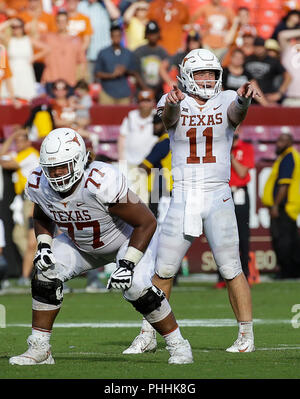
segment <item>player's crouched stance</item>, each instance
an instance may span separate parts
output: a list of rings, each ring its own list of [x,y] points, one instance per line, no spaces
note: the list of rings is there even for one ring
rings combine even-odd
[[[68,128],[60,128],[51,132],[42,143],[40,155],[40,167],[33,171],[28,180],[26,190],[28,197],[35,203],[34,216],[34,226],[38,244],[38,248],[34,261],[36,270],[32,282],[32,334],[27,338],[28,349],[25,353],[10,358],[8,363],[21,365],[54,364],[54,360],[51,354],[50,338],[53,324],[62,304],[63,298],[63,283],[90,269],[100,267],[116,258],[117,268],[112,274],[108,283],[108,288],[122,289],[124,298],[133,305],[165,340],[170,355],[169,364],[193,363],[193,357],[189,342],[182,337],[169,303],[162,290],[152,285],[151,279],[154,273],[157,239],[155,218],[145,205],[128,189],[125,177],[112,166],[101,162],[93,162],[88,158],[83,140],[77,132]],[[59,235],[54,235],[56,226],[63,232]]]

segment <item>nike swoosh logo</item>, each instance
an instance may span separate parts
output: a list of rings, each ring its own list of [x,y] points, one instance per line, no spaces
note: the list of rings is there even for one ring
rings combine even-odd
[[[221,108],[219,107],[223,104],[221,104],[218,106],[213,108],[213,110],[217,110],[219,108]]]
[[[76,206],[79,207],[85,204],[84,202],[80,202],[76,203]]]
[[[229,201],[228,200],[232,197],[230,197],[226,199],[223,199],[223,202]]]
[[[244,352],[249,348],[247,347],[244,349],[239,350],[239,352]]]

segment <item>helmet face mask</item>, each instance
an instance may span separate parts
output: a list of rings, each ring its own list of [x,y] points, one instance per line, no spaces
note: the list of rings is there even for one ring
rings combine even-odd
[[[216,56],[208,50],[204,49],[197,49],[189,52],[179,66],[180,70],[180,76],[178,79],[189,94],[193,94],[203,99],[209,99],[215,97],[222,89],[222,74],[223,70]],[[215,71],[215,80],[195,80],[194,73],[200,71]]]
[[[79,181],[83,174],[85,165],[87,161],[88,155],[86,151],[85,145],[83,140],[79,134],[73,130],[68,128],[62,128],[51,131],[43,141],[40,152],[40,164],[44,173],[44,174],[53,190],[63,193],[69,191],[77,181]]]

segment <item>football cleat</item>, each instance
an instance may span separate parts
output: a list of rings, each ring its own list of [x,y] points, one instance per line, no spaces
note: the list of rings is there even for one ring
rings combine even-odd
[[[235,353],[254,352],[255,350],[254,342],[253,338],[247,338],[244,336],[239,336],[237,340],[233,343],[234,344],[225,350],[228,352]]]
[[[27,365],[50,364],[56,364],[51,354],[51,347],[48,343],[37,337],[30,335],[27,340],[28,346],[29,346],[28,350],[24,353],[20,355],[9,358],[9,364],[14,365]]]
[[[175,340],[167,345],[167,349],[171,355],[167,362],[170,364],[188,364],[193,363],[193,357],[191,347],[188,341],[188,340],[181,339],[179,340]]]
[[[146,352],[155,352],[157,346],[156,333],[154,329],[153,331],[148,332],[148,331],[144,332],[144,331],[139,334],[133,341],[131,345],[125,350],[124,349],[123,354],[140,354]]]

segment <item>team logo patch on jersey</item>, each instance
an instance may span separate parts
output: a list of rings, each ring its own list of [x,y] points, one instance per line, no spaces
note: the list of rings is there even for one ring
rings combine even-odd
[[[183,113],[184,112],[188,112],[187,113],[189,112],[187,108],[182,108]]]

